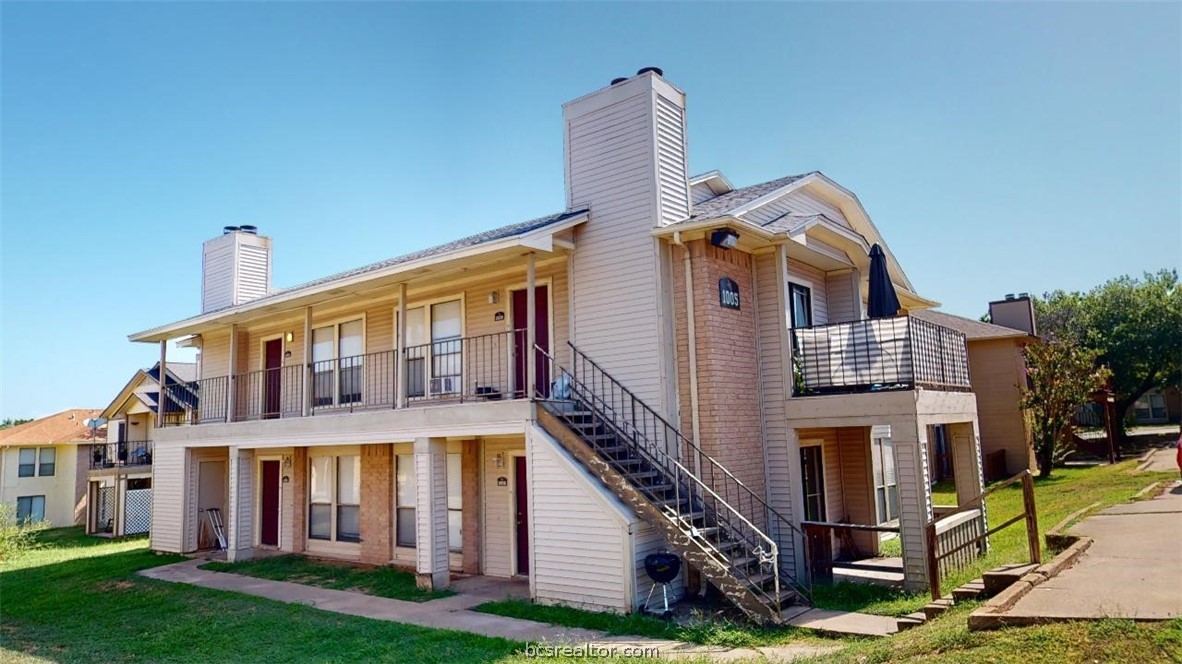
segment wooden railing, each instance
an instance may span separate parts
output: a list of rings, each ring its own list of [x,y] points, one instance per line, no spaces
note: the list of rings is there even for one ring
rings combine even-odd
[[[1041,564],[1041,547],[1038,532],[1037,515],[1034,497],[1033,478],[1029,470],[1024,471],[991,487],[959,507],[957,511],[938,520],[934,519],[926,525],[927,559],[927,570],[930,588],[933,599],[941,598],[941,575],[966,567],[976,556],[970,554],[974,549],[979,553],[984,553],[988,537],[1023,520],[1026,525],[1030,563]],[[984,499],[999,490],[1021,482],[1023,497],[1023,511],[993,528],[988,528],[985,522]],[[965,526],[975,520],[977,525]]]

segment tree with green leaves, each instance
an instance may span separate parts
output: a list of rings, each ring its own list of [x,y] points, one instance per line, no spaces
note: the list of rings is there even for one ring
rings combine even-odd
[[[1054,466],[1060,464],[1068,451],[1073,450],[1072,427],[1075,412],[1078,407],[1090,401],[1092,393],[1104,385],[1110,374],[1106,367],[1097,366],[1097,353],[1069,341],[1048,340],[1044,343],[1032,343],[1025,348],[1028,378],[1028,385],[1022,389],[1021,407],[1029,412],[1033,439],[1040,477],[1047,477]]]
[[[1128,276],[1113,279],[1085,293],[1056,291],[1034,301],[1039,334],[1045,338],[1077,344],[1095,353],[1097,366],[1107,366],[1111,371],[1118,425],[1122,424],[1132,405],[1149,390],[1179,384],[1182,378],[1182,287],[1179,283],[1177,270],[1164,270],[1145,274],[1140,279]]]
[[[5,429],[11,427],[20,425],[32,421],[32,419],[24,418],[5,418],[0,421],[0,429]]]

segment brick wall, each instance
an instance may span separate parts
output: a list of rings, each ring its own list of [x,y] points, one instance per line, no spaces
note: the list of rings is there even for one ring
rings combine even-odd
[[[393,451],[391,443],[361,446],[361,497],[360,514],[361,548],[360,561],[371,564],[386,564],[391,560],[392,549]]]
[[[303,552],[306,548],[307,527],[306,521],[308,494],[307,480],[308,474],[308,461],[307,448],[298,447],[293,450],[292,459],[292,466],[290,470],[291,484],[291,493],[292,535],[291,539],[293,552]]]
[[[481,570],[480,550],[481,546],[480,528],[479,461],[479,442],[475,440],[467,440],[462,443],[461,465],[462,469],[462,537],[463,541],[462,562],[462,572],[469,574],[479,574]]]
[[[756,345],[756,325],[752,257],[742,251],[719,249],[700,239],[687,243],[692,262],[699,414],[699,438],[703,451],[715,458],[761,497],[765,495],[764,459],[758,388],[759,372]],[[688,325],[683,251],[675,248],[673,270],[674,320],[683,433],[692,438],[690,388]],[[724,309],[719,302],[719,280],[727,276],[738,284],[741,297],[741,310]]]

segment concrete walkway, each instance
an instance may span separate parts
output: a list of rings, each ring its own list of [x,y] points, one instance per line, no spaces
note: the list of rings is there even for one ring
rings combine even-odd
[[[1015,624],[1110,617],[1143,620],[1162,620],[1182,616],[1182,484],[1176,482],[1157,498],[1110,507],[1076,525],[1069,532],[1090,537],[1094,540],[1091,546],[1071,568],[1037,586],[1005,613],[1006,620]]]
[[[331,612],[433,628],[455,630],[525,642],[554,644],[589,645],[614,649],[618,654],[627,646],[657,649],[662,657],[711,659],[715,661],[762,660],[780,662],[831,652],[835,647],[801,644],[749,649],[710,646],[667,640],[614,636],[599,631],[555,626],[531,621],[476,612],[470,609],[480,604],[506,598],[506,583],[484,582],[477,578],[460,581],[460,593],[450,597],[420,603],[376,597],[354,592],[329,589],[198,569],[205,560],[191,560],[144,570],[138,574],[154,579],[252,595],[281,602],[301,604]]]
[[[1150,451],[1143,463],[1138,466],[1138,471],[1151,472],[1172,472],[1177,473],[1179,470],[1176,460],[1176,448],[1173,446],[1165,448],[1160,448]]]

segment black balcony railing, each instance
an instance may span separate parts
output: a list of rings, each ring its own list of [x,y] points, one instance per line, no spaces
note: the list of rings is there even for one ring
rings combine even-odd
[[[405,348],[407,402],[417,402],[433,400],[494,400],[524,397],[526,392],[525,329],[437,341]]]
[[[794,395],[801,396],[922,388],[956,391],[970,391],[967,351],[964,334],[940,325],[908,316],[872,319],[793,329],[792,340]]]
[[[236,375],[233,379],[235,420],[243,420],[270,419],[284,417],[300,416],[303,412],[303,365],[293,365],[278,368],[258,370]]]
[[[394,407],[396,399],[395,351],[384,351],[313,363],[309,377],[311,396],[310,408],[312,413]]]
[[[90,445],[90,469],[98,469],[152,465],[153,446],[151,441],[126,441],[122,442],[95,443]]]

